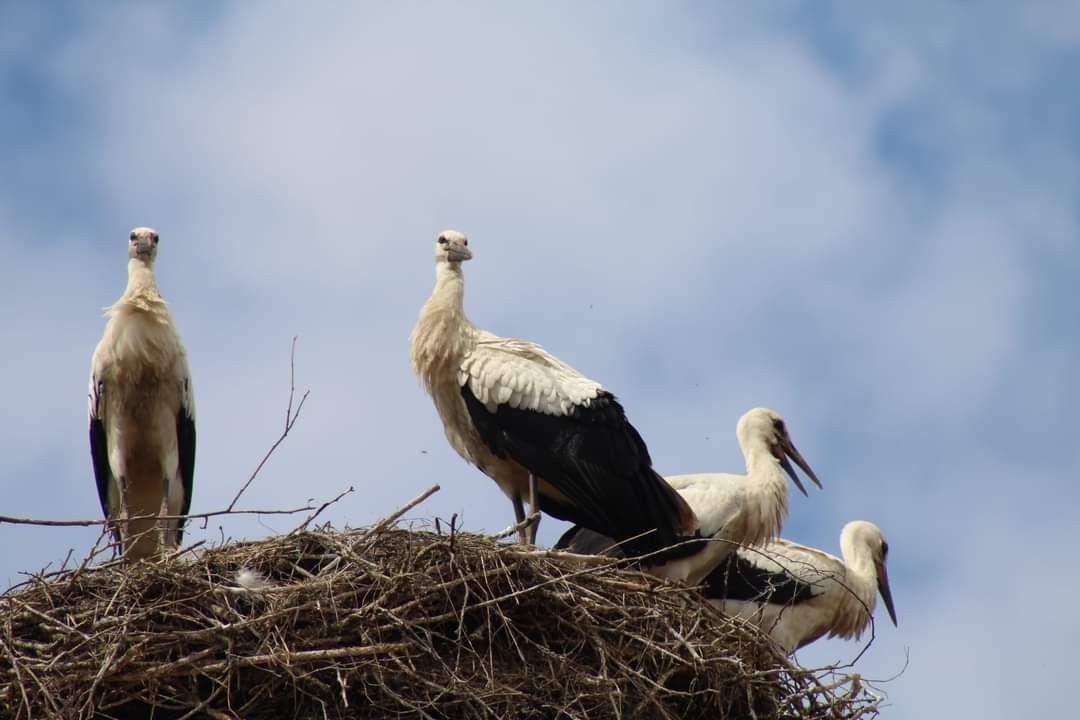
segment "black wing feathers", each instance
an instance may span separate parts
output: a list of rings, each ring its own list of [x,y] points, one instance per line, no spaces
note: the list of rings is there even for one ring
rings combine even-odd
[[[90,418],[89,429],[89,438],[92,461],[100,503],[104,515],[107,519],[109,515],[108,500],[108,488],[113,479],[108,457],[108,450],[104,425],[98,417],[94,416]]]
[[[625,554],[612,538],[576,524],[565,532],[559,539],[555,545],[556,550],[567,550],[578,554],[589,555],[604,555],[615,558],[624,558]]]
[[[801,580],[786,571],[774,572],[757,565],[737,551],[731,554],[705,578],[703,591],[706,598],[766,602],[785,605],[796,604],[810,599],[816,594],[814,585]],[[563,533],[554,548],[582,554],[603,555],[615,558],[626,556],[611,538],[578,525]]]
[[[186,515],[190,510],[193,488],[193,474],[195,458],[196,434],[194,419],[187,414],[186,409],[182,407],[177,416],[177,444],[179,464],[179,470],[184,491],[184,496],[180,514]],[[180,522],[177,534],[177,545],[182,544],[184,522]]]
[[[541,511],[621,540],[644,535],[623,545],[632,556],[650,553],[683,540],[685,531],[693,522],[693,516],[685,502],[653,469],[646,445],[613,395],[603,390],[588,406],[575,406],[569,415],[558,416],[501,405],[492,414],[465,385],[460,388],[471,418],[485,444],[499,457],[510,457],[568,497],[571,505],[556,503],[542,496],[540,500]],[[670,556],[694,551],[683,547]]]
[[[802,581],[787,571],[775,572],[758,566],[739,552],[730,555],[705,578],[705,597],[712,599],[725,599],[786,605],[801,603],[815,596],[813,584]]]

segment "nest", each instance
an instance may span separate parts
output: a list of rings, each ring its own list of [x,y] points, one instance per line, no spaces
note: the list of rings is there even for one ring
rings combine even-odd
[[[564,555],[498,542],[486,536],[377,527],[369,530],[303,531],[259,542],[230,544],[162,562],[114,563],[35,578],[0,597],[0,706],[10,718],[484,718],[870,718],[877,715],[879,701],[852,675],[794,667],[754,628],[721,616],[695,593],[605,561],[585,563]],[[251,568],[267,580],[237,585],[237,573]]]

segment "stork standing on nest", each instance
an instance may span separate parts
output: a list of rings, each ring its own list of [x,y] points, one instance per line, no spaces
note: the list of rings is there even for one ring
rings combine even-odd
[[[432,397],[451,446],[467,461],[492,478],[512,501],[519,528],[526,521],[522,499],[527,496],[533,513],[539,510],[629,542],[626,546],[639,554],[651,553],[696,536],[697,522],[688,505],[654,472],[645,443],[626,417],[622,407],[611,393],[531,342],[497,336],[472,325],[463,309],[464,280],[462,264],[472,257],[466,236],[450,229],[440,234],[435,244],[436,281],[434,291],[422,308],[411,338],[411,358],[414,371]],[[534,542],[536,523],[520,536],[523,542]],[[672,553],[689,552],[684,545]]]
[[[806,490],[790,461],[794,461],[820,489],[821,484],[812,469],[793,444],[784,420],[778,413],[767,408],[755,408],[742,415],[736,426],[736,436],[745,459],[747,472],[743,475],[721,473],[675,475],[664,478],[688,503],[699,520],[701,535],[712,538],[714,548],[680,562],[693,562],[688,576],[700,578],[711,571],[740,545],[756,545],[777,537],[788,514],[788,490],[785,471],[804,496]],[[555,547],[583,554],[626,555],[621,547],[614,544],[612,538],[576,525],[565,533]]]
[[[139,227],[131,231],[128,244],[128,282],[124,294],[106,311],[110,319],[93,355],[89,388],[89,429],[91,456],[101,506],[123,548],[125,558],[133,560],[155,556],[163,546],[173,549],[182,543],[182,520],[167,520],[161,533],[158,515],[187,515],[191,503],[196,434],[194,400],[186,353],[170,313],[157,287],[153,269],[160,236],[151,228]]]
[[[869,521],[854,521],[845,525],[839,538],[843,560],[823,551],[781,539],[769,543],[762,548],[741,548],[706,578],[705,596],[724,613],[749,620],[766,632],[789,654],[823,636],[857,639],[869,624],[880,592],[893,625],[897,622],[886,566],[888,546],[881,530]]]

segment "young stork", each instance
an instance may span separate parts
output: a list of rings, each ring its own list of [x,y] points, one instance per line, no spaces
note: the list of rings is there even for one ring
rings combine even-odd
[[[539,510],[629,542],[627,546],[638,554],[654,552],[696,536],[697,522],[689,507],[652,469],[648,449],[612,394],[531,342],[497,336],[476,327],[467,319],[463,306],[464,281],[462,263],[472,257],[465,235],[448,229],[439,235],[435,244],[436,283],[432,294],[422,308],[411,338],[411,359],[414,370],[434,402],[450,445],[465,459],[493,479],[511,499],[519,525],[525,521],[523,498],[527,493],[533,513]],[[523,542],[534,542],[536,523],[520,536]],[[690,552],[686,545],[669,551],[673,554]]]
[[[868,521],[854,521],[845,525],[839,538],[843,560],[817,549],[778,539],[760,548],[741,548],[706,578],[705,596],[724,613],[752,621],[768,634],[789,654],[823,636],[857,639],[870,622],[879,591],[894,626],[897,622],[886,569],[888,545],[880,529]]]
[[[194,400],[186,353],[167,306],[159,293],[153,271],[160,236],[152,228],[138,227],[130,233],[128,248],[128,283],[124,293],[106,312],[110,319],[93,355],[89,388],[89,433],[92,462],[103,513],[112,521],[113,534],[122,544],[125,558],[133,560],[154,556],[161,551],[157,515],[186,515],[190,509],[195,449]],[[164,546],[174,548],[181,544],[183,522],[170,519],[164,529]]]
[[[773,410],[758,407],[746,412],[737,423],[736,436],[746,462],[746,474],[693,474],[666,476],[666,481],[682,495],[698,518],[702,535],[713,539],[710,550],[671,563],[689,564],[690,568],[680,573],[691,579],[700,579],[715,568],[740,545],[757,545],[777,537],[788,514],[786,472],[800,491],[806,496],[806,490],[789,460],[793,460],[820,489],[821,484],[807,462],[794,446],[784,420]],[[587,529],[575,526],[565,533],[555,547],[583,554],[624,555],[620,547],[613,547],[612,539]]]

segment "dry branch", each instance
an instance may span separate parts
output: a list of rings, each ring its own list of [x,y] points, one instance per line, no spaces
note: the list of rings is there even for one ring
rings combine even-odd
[[[200,513],[195,513],[184,515],[132,515],[129,519],[144,519],[153,518],[163,521],[176,519],[180,520],[201,519],[227,515],[289,515],[321,509],[311,504],[291,509],[229,509]],[[0,524],[12,524],[31,525],[49,527],[77,527],[107,525],[112,521],[106,518],[98,519],[60,520],[25,518],[0,515]]]
[[[290,350],[290,388],[283,430],[279,437],[272,444],[259,462],[254,470],[233,498],[228,506],[226,511],[232,511],[240,498],[253,482],[269,459],[286,438],[299,418],[302,408],[310,394],[310,389],[304,392],[294,412],[293,405],[295,394],[295,353],[298,336],[293,336]]]

